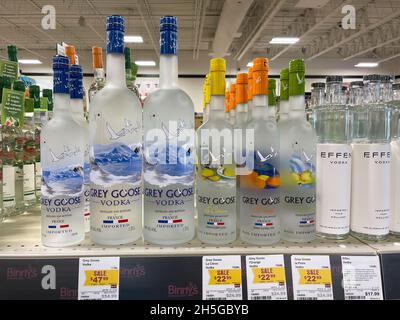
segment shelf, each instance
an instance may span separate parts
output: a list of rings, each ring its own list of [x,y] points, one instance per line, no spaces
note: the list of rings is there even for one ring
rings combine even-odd
[[[230,254],[246,255],[253,254],[275,254],[279,253],[288,254],[339,254],[372,255],[376,254],[376,250],[356,239],[351,237],[343,241],[334,241],[317,239],[309,243],[289,243],[282,241],[277,244],[270,246],[258,246],[247,244],[238,240],[231,244],[226,246],[213,246],[202,243],[195,239],[184,245],[178,246],[159,246],[141,242],[141,240],[131,244],[116,246],[100,246],[93,243],[88,234],[83,242],[78,246],[63,248],[48,248],[41,245],[40,234],[40,212],[39,208],[35,208],[28,213],[9,219],[0,224],[0,258],[57,257],[102,256],[118,255],[119,256],[174,256],[181,255],[188,256]]]

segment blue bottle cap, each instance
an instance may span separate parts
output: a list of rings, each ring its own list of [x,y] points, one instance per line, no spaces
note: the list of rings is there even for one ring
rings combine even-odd
[[[70,68],[69,78],[70,96],[71,99],[82,99],[83,97],[83,86],[82,82],[83,74],[82,67],[79,65],[71,65]]]
[[[107,53],[124,53],[124,38],[125,24],[123,16],[114,15],[112,16],[108,16],[106,20],[107,40]]]
[[[160,18],[160,54],[177,54],[178,49],[177,44],[177,18],[174,16],[164,16]]]
[[[54,94],[69,94],[69,85],[68,81],[69,73],[69,58],[61,55],[56,55],[52,57],[53,67],[53,73],[54,71],[53,80],[53,90]]]

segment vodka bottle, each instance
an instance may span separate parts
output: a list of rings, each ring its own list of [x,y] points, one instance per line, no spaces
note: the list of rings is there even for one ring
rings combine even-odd
[[[139,99],[141,97],[137,88],[134,84],[134,80],[133,79],[134,75],[133,74],[134,70],[132,70],[131,55],[131,49],[127,47],[124,48],[125,60],[125,66],[126,80],[127,88],[129,89],[136,94]]]
[[[276,80],[274,79],[268,79],[268,115],[267,117],[272,120],[276,122],[276,97]]]
[[[104,87],[106,83],[105,79],[105,75],[103,67],[103,61],[102,48],[100,47],[92,47],[92,56],[93,64],[94,76],[94,80],[91,85],[88,92],[89,99],[89,103],[91,103],[95,94],[99,91]]]
[[[252,117],[253,103],[253,89],[254,85],[253,76],[253,67],[249,67],[251,68],[248,68],[248,91],[247,95],[248,99],[247,121],[251,121]]]
[[[280,71],[280,96],[279,117],[279,126],[281,130],[281,126],[289,117],[289,112],[290,108],[289,101],[289,68],[285,68]]]
[[[230,106],[230,92],[227,90],[225,93],[225,119],[229,124],[230,122],[230,117],[229,113],[230,109],[229,110]]]
[[[307,120],[313,125],[315,129],[315,122],[313,118],[314,116],[314,110],[318,105],[318,107],[322,107],[325,103],[325,83],[320,82],[316,82],[311,84],[312,90],[311,88],[310,108],[307,113]]]
[[[100,244],[109,245],[123,244],[135,241],[141,237],[142,214],[141,189],[142,159],[142,108],[137,96],[126,87],[124,52],[124,18],[120,16],[107,16],[107,81],[105,87],[95,95],[91,103],[89,113],[89,118],[90,174],[91,192],[90,197],[91,229],[91,237],[93,241]]]
[[[51,247],[61,247],[75,245],[84,240],[84,218],[83,213],[84,207],[83,188],[84,142],[83,131],[77,123],[73,120],[70,109],[70,99],[68,82],[69,68],[69,58],[58,55],[53,57],[54,82],[54,117],[42,128],[41,143],[42,181],[41,196],[42,228],[42,244]]]
[[[365,89],[364,104],[354,106],[353,141],[352,146],[353,150],[352,163],[352,188],[351,211],[351,230],[354,235],[363,239],[380,240],[386,238],[389,233],[390,203],[390,180],[391,176],[390,165],[390,108],[386,103],[381,101],[380,91],[381,91],[380,75],[369,75],[364,77],[364,87]]]
[[[235,127],[239,129],[244,128],[248,118],[248,96],[247,98],[248,90],[248,77],[247,73],[239,73],[236,78],[235,95],[235,105],[236,103],[235,112],[236,113],[235,120]]]
[[[197,184],[198,233],[198,238],[203,242],[213,244],[227,244],[233,242],[236,238],[236,187],[235,166],[233,163],[233,127],[225,120],[225,103],[224,105],[226,63],[224,59],[216,58],[211,60],[210,65],[211,92],[210,111],[210,117],[209,121],[201,126],[197,131],[198,151],[200,162],[196,180]],[[223,142],[220,144],[221,136]]]
[[[233,82],[230,86],[230,105],[229,110],[230,124],[233,126],[235,126],[236,122],[236,84],[234,83]]]
[[[139,66],[136,63],[132,62],[131,65],[131,81],[132,87],[136,95],[137,95],[140,101],[141,97],[140,99],[140,93],[138,87],[137,87],[135,82],[136,80]]]
[[[24,202],[26,207],[31,207],[37,203],[36,190],[36,180],[35,169],[36,151],[35,136],[34,113],[34,105],[32,99],[26,98],[25,101],[25,114],[24,123],[22,129],[23,136],[24,140],[23,169],[23,182]],[[24,90],[25,88],[24,84],[22,81],[21,86]]]
[[[275,120],[268,116],[268,66],[266,58],[256,58],[253,62],[253,75],[254,79],[253,94],[253,102],[254,106],[252,114],[252,118],[248,123],[244,129],[254,131],[254,149],[251,153],[251,161],[246,161],[246,169],[247,175],[242,175],[238,176],[239,184],[238,196],[240,207],[240,236],[242,240],[253,244],[264,245],[275,243],[280,240],[279,198],[280,198],[279,191],[280,179],[278,167],[279,165],[279,132]]]
[[[315,112],[314,119],[317,130],[317,154],[316,163],[317,167],[316,200],[316,229],[317,235],[324,238],[339,239],[343,239],[348,236],[350,229],[351,169],[351,136],[350,120],[353,115],[348,105],[343,104],[342,93],[342,76],[328,76],[326,80],[327,86],[327,99],[326,103],[315,107],[314,112]]]
[[[210,94],[211,92],[210,77],[209,72],[206,76],[205,81],[205,105],[203,117],[203,123],[205,123],[207,122],[209,118],[210,108],[210,102],[211,96]]]
[[[311,125],[306,119],[305,108],[305,66],[303,60],[298,59],[290,61],[289,70],[289,96],[290,110],[289,117],[286,124],[280,127],[280,153],[282,186],[281,193],[281,212],[282,238],[287,241],[302,242],[310,241],[314,238],[315,232],[315,154],[316,136],[315,131]]]
[[[69,80],[71,113],[74,121],[79,124],[83,132],[84,152],[84,180],[83,184],[84,192],[84,214],[85,232],[90,232],[90,172],[89,149],[89,127],[87,122],[84,116],[83,97],[83,87],[82,83],[83,73],[81,65],[71,65],[70,70]]]
[[[188,95],[178,87],[177,17],[165,16],[160,18],[160,89],[155,91],[146,99],[143,110],[144,128],[144,189],[144,239],[149,242],[164,245],[171,245],[184,243],[192,239],[195,231],[194,226],[194,110],[193,103]]]
[[[392,107],[391,136],[391,182],[391,205],[390,228],[390,232],[396,235],[400,235],[400,196],[399,198],[400,190],[400,127],[399,123],[400,117],[400,84],[393,84],[393,98],[390,104],[391,109]]]
[[[48,106],[47,117],[47,121],[51,119],[52,118],[53,108],[53,103],[52,90],[50,89],[43,89],[42,91],[42,95],[43,97],[48,99]]]

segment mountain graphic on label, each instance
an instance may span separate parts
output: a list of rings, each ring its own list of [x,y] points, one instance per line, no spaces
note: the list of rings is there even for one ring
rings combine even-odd
[[[118,132],[114,129],[111,126],[107,121],[106,123],[106,127],[109,134],[109,139],[112,140],[118,140],[118,139],[134,132],[138,132],[140,130],[141,126],[139,122],[136,122],[136,126],[134,126],[134,125],[130,120],[124,119],[124,127],[119,131]]]
[[[64,145],[64,152],[61,153],[57,156],[52,150],[51,148],[50,151],[49,149],[52,160],[52,162],[57,162],[69,157],[76,156],[80,151],[81,150],[77,147],[74,147],[74,150],[72,150],[67,146]]]

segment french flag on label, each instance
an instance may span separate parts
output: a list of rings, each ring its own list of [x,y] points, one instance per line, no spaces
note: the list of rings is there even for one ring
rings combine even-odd
[[[183,221],[183,219],[166,219],[162,220],[158,220],[158,223],[163,224],[171,224],[182,223]]]
[[[90,216],[90,212],[85,212],[84,215],[86,217]]]
[[[263,223],[259,222],[257,222],[256,221],[255,226],[260,227],[274,226],[273,225],[273,223],[271,222],[261,222]]]
[[[117,220],[103,220],[103,223],[106,224],[116,224],[127,223],[128,221],[128,219],[121,219]]]
[[[223,222],[214,222],[211,221],[207,222],[207,225],[218,226],[223,226],[226,224]]]
[[[315,220],[313,219],[304,219],[306,220],[302,220],[298,223],[300,223],[300,225],[311,225],[315,223]]]
[[[49,225],[48,228],[51,229],[62,229],[67,228],[70,226],[67,224],[63,224],[65,225],[57,225],[59,226],[55,225]]]

